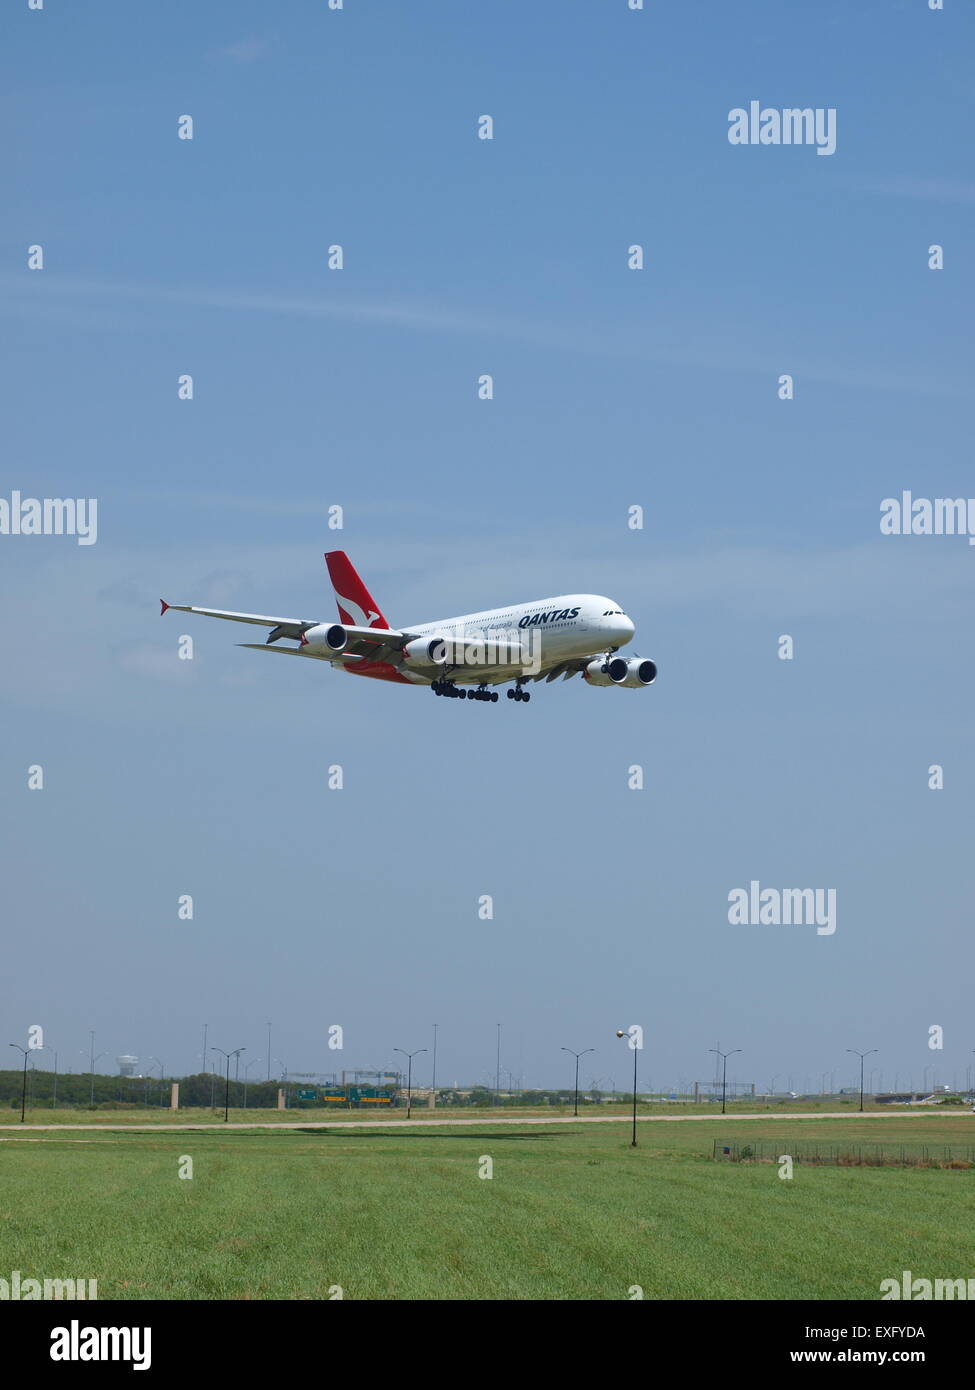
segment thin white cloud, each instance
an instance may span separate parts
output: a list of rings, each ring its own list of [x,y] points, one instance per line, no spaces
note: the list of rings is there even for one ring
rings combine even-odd
[[[413,331],[458,334],[484,339],[493,336],[530,343],[550,351],[569,351],[649,363],[656,366],[759,375],[777,380],[782,368],[781,356],[767,357],[737,340],[722,341],[718,332],[709,332],[706,347],[694,341],[689,331],[661,326],[661,334],[671,334],[666,341],[649,342],[642,328],[638,344],[619,320],[608,330],[604,325],[576,323],[571,328],[515,315],[500,315],[478,308],[457,309],[435,303],[397,301],[387,294],[371,300],[270,292],[188,286],[180,287],[49,277],[42,285],[9,272],[0,276],[7,301],[20,294],[19,311],[24,312],[24,299],[50,307],[59,297],[97,297],[100,310],[119,300],[181,304],[195,308],[275,314],[409,329]],[[921,375],[913,365],[902,372],[802,359],[789,362],[793,377],[854,390],[864,389],[968,400],[969,385]]]
[[[885,196],[902,197],[930,201],[970,204],[975,202],[975,184],[938,178],[921,178],[909,176],[900,176],[887,179],[868,179],[859,185],[867,192]]]
[[[240,40],[220,50],[221,55],[240,63],[252,63],[267,53],[270,46],[266,40],[252,37]]]

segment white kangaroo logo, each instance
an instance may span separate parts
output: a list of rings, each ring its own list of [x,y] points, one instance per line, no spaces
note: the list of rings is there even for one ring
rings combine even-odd
[[[343,596],[336,589],[335,593],[340,605],[344,605],[346,610],[352,615],[353,625],[368,627],[372,626],[372,620],[380,617],[379,613],[371,611],[365,611],[357,604]]]

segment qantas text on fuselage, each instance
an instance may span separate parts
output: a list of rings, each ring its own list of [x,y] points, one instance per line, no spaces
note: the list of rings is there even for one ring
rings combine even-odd
[[[430,686],[437,695],[497,702],[499,695],[492,687],[508,684],[508,698],[528,702],[527,682],[581,676],[590,686],[648,687],[656,678],[656,664],[647,658],[619,656],[619,649],[633,639],[635,626],[616,601],[594,594],[570,594],[399,628],[392,628],[344,552],[336,550],[325,555],[339,614],[339,623],[224,611],[161,601],[161,612],[175,610],[268,628],[266,642],[238,644],[249,649],[324,661],[357,675],[405,684]],[[278,646],[283,639],[297,645]]]

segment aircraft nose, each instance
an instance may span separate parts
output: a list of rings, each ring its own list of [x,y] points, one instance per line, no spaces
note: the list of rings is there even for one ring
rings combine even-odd
[[[635,633],[635,625],[625,614],[618,614],[613,617],[612,622],[614,633],[618,642],[624,644],[630,641],[633,637]]]

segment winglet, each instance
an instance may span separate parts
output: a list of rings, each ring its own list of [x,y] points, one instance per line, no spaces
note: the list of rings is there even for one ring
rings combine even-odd
[[[160,616],[163,616],[170,606],[167,604],[165,600],[160,599],[161,609]]]

